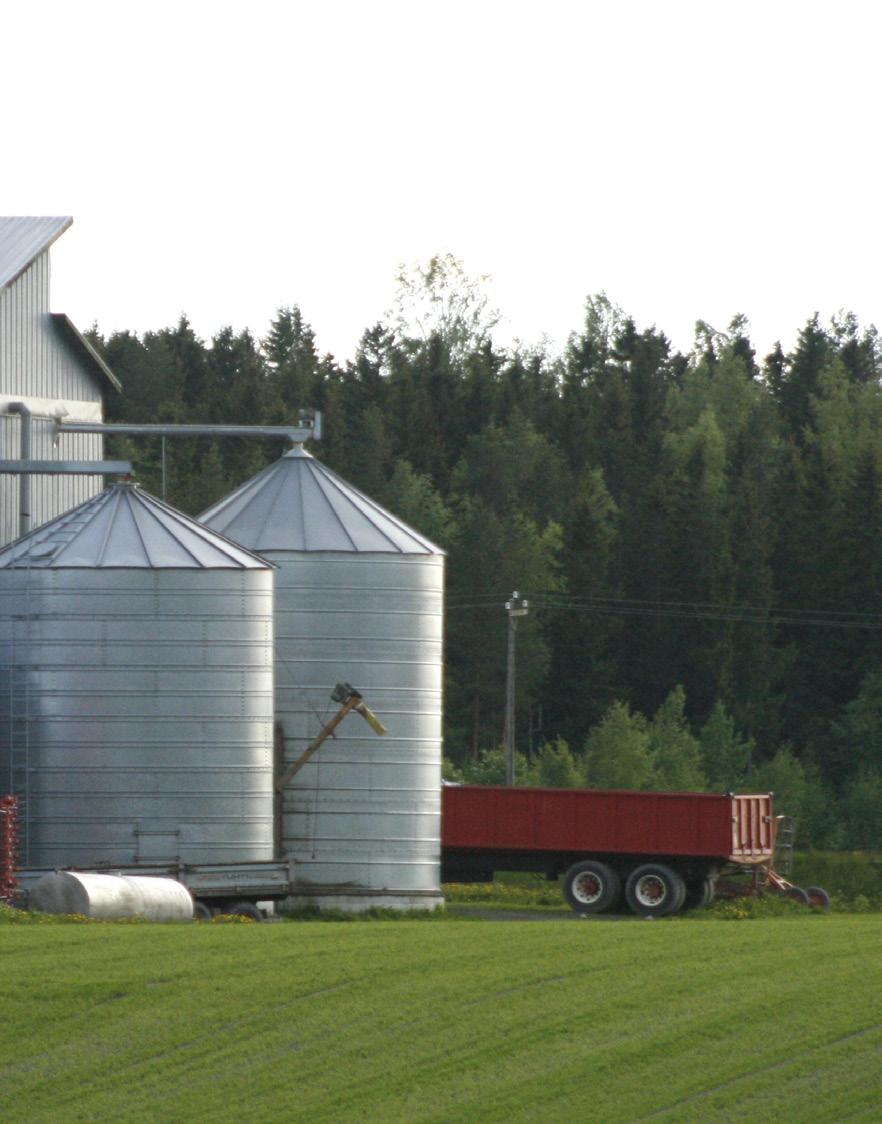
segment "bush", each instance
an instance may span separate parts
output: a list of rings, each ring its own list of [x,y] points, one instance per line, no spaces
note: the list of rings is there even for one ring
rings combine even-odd
[[[459,771],[459,778],[463,783],[479,785],[504,785],[506,773],[506,754],[503,748],[482,752],[478,759],[465,762]],[[515,762],[515,773],[516,781],[528,773],[528,763],[525,757],[518,753]]]
[[[882,848],[882,776],[879,772],[867,770],[859,775],[852,783],[843,801],[843,816],[846,826],[846,838],[849,845],[856,848]]]
[[[831,852],[809,852],[795,853],[791,880],[802,886],[820,886],[826,889],[830,895],[849,901],[862,895],[870,900],[882,894],[882,863],[865,853]]]
[[[555,742],[546,744],[537,752],[524,773],[515,778],[519,784],[559,788],[576,788],[584,785],[583,767],[577,762],[564,739],[558,738]]]
[[[39,924],[92,923],[92,919],[81,914],[57,915],[28,911],[0,902],[0,924]]]
[[[719,899],[706,909],[695,911],[685,916],[695,919],[716,920],[751,920],[786,917],[804,917],[810,913],[816,916],[823,914],[822,910],[811,910],[799,902],[774,894],[765,894],[760,896],[731,899]]]

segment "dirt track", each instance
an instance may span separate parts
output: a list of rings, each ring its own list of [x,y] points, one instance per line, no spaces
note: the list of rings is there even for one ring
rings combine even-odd
[[[568,909],[557,912],[533,911],[510,909],[498,909],[459,903],[446,905],[446,910],[449,915],[496,921],[593,921],[607,922],[614,921],[634,921],[640,919],[630,914],[605,914],[585,916],[577,915]]]

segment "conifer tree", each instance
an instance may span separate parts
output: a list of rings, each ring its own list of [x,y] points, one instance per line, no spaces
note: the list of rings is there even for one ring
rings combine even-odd
[[[617,659],[623,619],[608,612],[620,590],[614,568],[619,512],[605,485],[601,469],[585,472],[568,506],[563,525],[562,568],[564,589],[573,593],[558,609],[551,606],[545,609],[553,642],[550,673],[544,696],[554,729],[573,744],[581,744],[588,729],[601,718],[623,686]]]
[[[566,741],[560,737],[541,746],[519,779],[519,783],[543,787],[564,788],[574,788],[582,786],[584,766],[572,754]]]
[[[469,752],[474,758],[480,750],[499,743],[502,738],[507,654],[505,601],[516,588],[528,595],[530,590],[555,591],[559,586],[560,528],[551,522],[543,530],[520,512],[496,512],[479,499],[465,499],[455,509],[456,532],[449,550],[448,589],[448,659],[450,672],[447,705],[454,733],[448,750],[455,761]],[[521,736],[529,709],[547,675],[549,662],[549,639],[545,635],[542,616],[537,611],[520,620],[517,634],[517,710]]]
[[[319,386],[319,362],[313,330],[305,321],[297,305],[279,309],[262,344],[274,388],[286,411],[289,415],[295,411],[316,406]]]
[[[443,548],[452,540],[455,534],[455,523],[453,514],[429,479],[416,473],[406,459],[401,458],[396,463],[390,479],[384,489],[384,500],[389,509],[422,534]]]
[[[701,755],[698,740],[692,735],[685,712],[685,694],[681,686],[677,686],[668,696],[654,716],[649,728],[649,751],[653,762],[654,774],[654,787],[662,791],[702,791],[707,783],[701,767]]]
[[[800,333],[795,351],[784,364],[775,363],[768,369],[769,385],[779,407],[786,430],[797,442],[801,441],[812,425],[811,399],[817,394],[821,375],[833,357],[834,348],[828,335],[819,323],[819,318],[816,313],[807,323]]]
[[[751,740],[740,737],[736,729],[734,720],[728,715],[722,703],[718,701],[699,732],[699,741],[702,767],[709,789],[722,792],[739,790],[747,777],[755,750]]]
[[[585,743],[586,777],[589,787],[649,790],[655,786],[656,776],[650,744],[650,735],[647,722],[642,715],[632,713],[626,703],[616,702],[589,733]]]

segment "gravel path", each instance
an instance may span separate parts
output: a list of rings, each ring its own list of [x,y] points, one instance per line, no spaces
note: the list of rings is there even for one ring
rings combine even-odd
[[[640,919],[632,915],[606,914],[583,916],[578,915],[569,910],[553,911],[533,911],[510,909],[498,909],[462,903],[453,903],[446,906],[446,912],[454,916],[478,918],[482,920],[505,921],[565,921],[586,922],[632,921]]]

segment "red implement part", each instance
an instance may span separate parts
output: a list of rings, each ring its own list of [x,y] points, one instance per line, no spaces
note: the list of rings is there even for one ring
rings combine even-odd
[[[15,796],[0,797],[0,901],[11,901],[18,883],[15,876],[17,865],[18,821],[18,802]]]
[[[795,885],[778,873],[768,863],[752,866],[749,879],[744,881],[735,881],[727,879],[719,879],[716,884],[716,898],[733,899],[748,897],[759,897],[769,893],[792,898],[803,903],[821,906],[827,904],[820,900],[814,901],[808,893]],[[826,897],[825,892],[818,891]]]
[[[756,865],[751,868],[749,879],[742,881],[735,881],[728,879],[719,879],[716,884],[716,897],[730,899],[744,897],[756,897],[768,892],[786,894],[794,886],[780,875],[770,865]]]
[[[727,880],[718,880],[716,887],[716,893],[718,897],[731,899],[741,897],[758,897],[766,893],[771,893],[790,898],[807,906],[818,908],[828,908],[830,903],[829,895],[822,888],[814,887],[805,890],[791,882],[773,869],[771,857],[770,860],[752,864],[749,882],[735,882]],[[772,834],[771,839],[773,856],[776,835],[780,822],[786,817],[778,816],[772,822]]]

